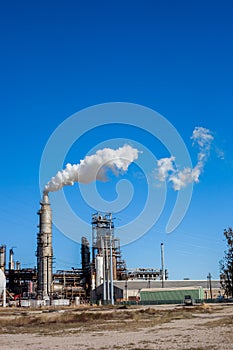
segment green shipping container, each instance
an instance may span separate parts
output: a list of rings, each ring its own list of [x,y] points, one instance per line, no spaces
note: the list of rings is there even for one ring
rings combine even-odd
[[[194,302],[202,302],[204,299],[204,291],[202,287],[187,287],[185,288],[156,288],[142,289],[140,292],[140,301],[147,304],[151,302],[152,303],[157,303],[155,304],[164,303],[183,303],[185,295],[190,295]]]

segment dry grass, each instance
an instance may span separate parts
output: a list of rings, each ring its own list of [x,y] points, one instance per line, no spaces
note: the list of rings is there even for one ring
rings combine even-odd
[[[141,328],[152,327],[156,325],[170,322],[173,320],[188,318],[192,318],[194,313],[211,312],[211,309],[207,309],[201,305],[193,308],[179,308],[171,310],[159,310],[155,308],[136,309],[128,307],[126,308],[119,307],[111,308],[107,307],[87,309],[84,312],[79,309],[63,309],[62,312],[49,312],[49,310],[39,311],[34,311],[10,310],[0,313],[0,333],[33,333],[54,334],[58,335],[62,328],[62,333],[67,332],[76,333],[81,331],[83,332],[92,330],[96,331],[109,329],[108,330],[124,331],[127,330],[132,331],[136,331]]]
[[[170,349],[179,350],[204,350],[231,349],[233,340],[232,325],[233,305],[218,305],[214,304],[191,307],[159,306],[144,307],[140,306],[122,307],[89,307],[84,309],[78,308],[49,309],[37,310],[24,309],[7,310],[2,313],[0,308],[0,332],[9,333],[0,335],[5,350],[16,349],[23,350],[29,346],[35,350],[41,349],[45,350],[52,349],[64,350],[64,348],[86,350],[109,350],[140,350],[144,349],[148,350],[157,349],[166,350]]]
[[[203,324],[203,326],[218,327],[218,326],[223,327],[231,325],[233,325],[233,316],[225,316],[227,317],[223,317],[213,320],[209,321]]]

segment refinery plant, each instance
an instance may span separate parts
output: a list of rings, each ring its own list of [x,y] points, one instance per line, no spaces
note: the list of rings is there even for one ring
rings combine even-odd
[[[219,281],[212,281],[211,291],[205,281],[193,281],[189,280],[177,281],[168,281],[168,273],[164,263],[164,246],[161,242],[161,268],[147,268],[139,267],[133,270],[127,269],[126,263],[122,256],[119,238],[115,237],[114,230],[114,221],[111,213],[94,213],[91,218],[92,230],[92,242],[88,241],[86,237],[82,237],[81,244],[81,268],[75,269],[53,271],[54,253],[53,255],[52,212],[48,194],[45,192],[40,203],[40,209],[37,213],[39,217],[36,256],[38,265],[34,268],[21,268],[20,262],[14,260],[14,251],[12,247],[9,251],[9,262],[7,267],[6,260],[7,253],[5,244],[0,245],[0,302],[2,306],[34,306],[96,304],[109,304],[129,302],[135,303],[142,302],[151,302],[157,298],[161,301],[165,301],[165,298],[174,298],[174,295],[179,296],[180,300],[187,294],[199,295],[201,299],[211,297],[218,293],[220,288]]]

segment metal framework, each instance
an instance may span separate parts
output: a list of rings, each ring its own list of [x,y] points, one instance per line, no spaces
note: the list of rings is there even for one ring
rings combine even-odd
[[[114,225],[111,213],[103,214],[97,213],[92,215],[92,291],[101,284],[103,284],[103,303],[109,303],[114,304],[113,278],[116,278],[116,258],[114,240]]]

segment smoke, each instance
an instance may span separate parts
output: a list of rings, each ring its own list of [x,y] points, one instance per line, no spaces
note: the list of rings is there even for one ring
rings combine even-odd
[[[174,164],[175,166],[175,157],[173,156],[169,158],[161,158],[161,159],[157,161],[158,171],[158,179],[161,181],[165,181],[169,175],[170,173],[174,173],[175,171]]]
[[[167,180],[171,182],[174,190],[180,190],[185,187],[190,183],[199,183],[199,178],[203,171],[206,162],[209,156],[212,141],[214,139],[212,135],[210,130],[202,127],[195,127],[195,128],[191,137],[193,141],[193,146],[198,145],[199,151],[197,157],[197,162],[196,166],[192,169],[188,167],[181,170],[176,167],[174,155],[169,158],[163,158],[157,161],[157,178],[161,181],[165,181]]]
[[[138,158],[139,151],[129,145],[125,145],[115,150],[110,148],[105,148],[96,152],[96,154],[90,156],[86,156],[79,164],[67,164],[64,170],[58,172],[45,186],[44,193],[52,192],[57,191],[67,185],[72,185],[76,182],[87,184],[96,180],[103,181],[107,181],[106,173],[109,169],[116,175],[123,173],[127,171],[129,166],[132,162]]]
[[[213,137],[209,129],[207,129],[203,127],[195,127],[191,139],[192,139],[199,145],[200,149],[210,150],[210,146],[214,138]]]

